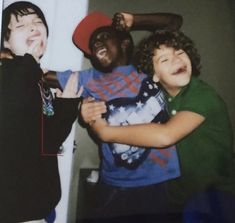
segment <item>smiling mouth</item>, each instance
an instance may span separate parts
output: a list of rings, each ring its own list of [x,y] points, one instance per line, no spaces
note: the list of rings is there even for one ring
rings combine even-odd
[[[101,60],[105,57],[107,53],[107,49],[103,47],[98,47],[100,48],[97,48],[95,53],[98,59]]]
[[[185,66],[179,68],[174,72],[171,74],[176,75],[183,73],[187,71],[187,67]]]
[[[36,34],[34,35],[29,37],[26,41],[27,45],[29,46],[36,40],[40,37],[40,34]],[[42,43],[41,42],[41,44],[42,44]]]
[[[29,38],[26,42],[28,46],[32,46],[30,45],[32,44],[34,40],[30,39]]]

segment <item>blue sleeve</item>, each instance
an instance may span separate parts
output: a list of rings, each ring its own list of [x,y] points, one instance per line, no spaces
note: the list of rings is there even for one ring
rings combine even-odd
[[[67,70],[63,72],[57,72],[57,74],[56,72],[57,78],[62,88],[64,89],[67,82],[72,72],[71,70]]]
[[[87,69],[89,70],[79,71],[78,86],[78,90],[82,85],[84,88],[84,92],[83,90],[82,96],[85,97],[91,96],[89,92],[91,91],[87,88],[87,82],[91,79],[93,78],[93,70],[91,69]],[[74,71],[68,70],[67,70],[63,72],[56,72],[57,78],[63,90],[70,76],[73,72]]]

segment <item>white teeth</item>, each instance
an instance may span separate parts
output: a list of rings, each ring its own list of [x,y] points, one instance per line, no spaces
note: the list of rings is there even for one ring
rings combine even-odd
[[[179,74],[185,71],[186,71],[186,67],[181,67],[177,69],[173,74]]]
[[[103,48],[103,49],[98,50],[96,54],[99,59],[102,59],[105,55],[107,51],[107,50]]]

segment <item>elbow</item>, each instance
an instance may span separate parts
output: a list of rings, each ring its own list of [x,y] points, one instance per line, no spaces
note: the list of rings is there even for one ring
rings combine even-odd
[[[168,134],[160,134],[158,138],[158,140],[157,138],[154,146],[156,147],[165,148],[163,147],[168,147],[174,144],[175,144],[175,140]]]

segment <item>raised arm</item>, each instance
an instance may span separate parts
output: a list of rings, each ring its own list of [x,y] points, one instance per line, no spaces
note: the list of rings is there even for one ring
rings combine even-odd
[[[120,12],[122,13],[116,13],[113,18],[113,26],[118,30],[122,31],[137,30],[141,30],[154,31],[157,29],[168,29],[175,30],[180,29],[181,25],[182,27],[183,20],[182,16],[177,14],[169,13],[156,13],[138,14],[126,13]]]

